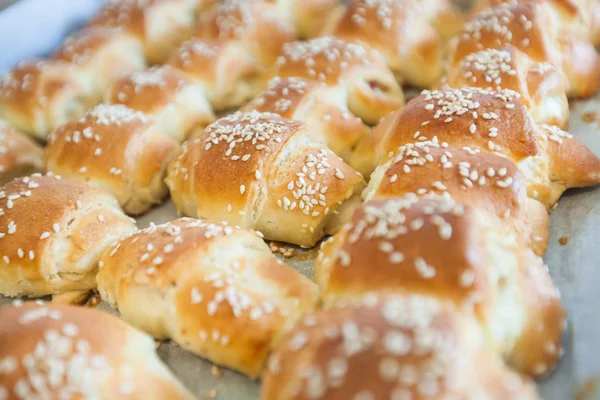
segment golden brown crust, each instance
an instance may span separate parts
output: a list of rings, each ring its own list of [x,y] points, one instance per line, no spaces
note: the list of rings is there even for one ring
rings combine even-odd
[[[435,15],[438,7],[445,9],[448,2],[444,0],[438,0],[418,2],[409,2],[382,0],[352,0],[339,17],[335,16],[327,33],[348,41],[357,41],[362,43],[366,46],[379,52],[383,55],[387,64],[400,81],[421,87],[429,87],[437,81],[443,72],[443,57],[445,52],[443,39],[433,26],[430,20],[436,18],[429,13]],[[447,28],[454,32],[453,27],[457,25],[452,25]],[[456,22],[460,25],[460,17]]]
[[[193,1],[183,0],[113,0],[105,5],[92,20],[88,22],[87,27],[105,27],[120,28],[137,37],[144,46],[146,57],[151,64],[164,62],[179,44],[191,36],[195,18],[195,5]]]
[[[193,81],[181,72],[170,66],[166,65],[135,72],[116,81],[106,94],[105,99],[108,104],[122,104],[130,108],[153,116],[164,132],[178,141],[183,141],[194,128],[202,128],[209,124],[215,119],[212,108],[205,97],[202,86]]]
[[[73,398],[150,399],[163,399],[190,400],[195,398],[176,379],[155,353],[154,341],[148,336],[128,326],[116,317],[89,308],[27,303],[3,307],[0,311],[0,358],[3,362],[3,375],[0,381],[0,391],[8,399],[45,397],[50,398]]]
[[[0,269],[0,293],[10,296],[32,296],[36,297],[76,290],[87,290],[95,287],[96,265],[102,251],[116,240],[133,232],[136,227],[121,211],[115,199],[105,192],[81,183],[52,176],[42,176],[37,175],[13,180],[0,190]]]
[[[524,372],[534,375],[544,373],[556,364],[558,357],[552,358],[538,348],[534,354],[527,355],[523,343],[532,341],[560,343],[564,313],[555,286],[544,271],[542,261],[504,228],[501,223],[481,214],[473,207],[457,203],[453,199],[434,196],[419,198],[413,194],[398,198],[367,201],[355,214],[351,223],[332,240],[324,245],[315,268],[315,279],[322,289],[322,296],[326,306],[374,291],[401,291],[437,297],[440,301],[448,300],[467,313],[472,313],[494,347],[509,359],[526,360],[514,363]],[[540,320],[548,324],[547,330],[532,329]],[[547,370],[535,372],[533,366],[542,362]]]
[[[174,53],[168,63],[175,68],[181,71],[202,86],[205,94],[215,110],[219,111],[230,110],[238,107],[253,97],[263,88],[266,78],[267,68],[251,55],[246,52],[241,44],[235,41],[221,41],[192,38],[181,45],[178,51]]]
[[[86,182],[95,187],[103,188],[115,196],[127,213],[137,214],[144,212],[154,204],[158,204],[167,194],[167,189],[163,181],[168,163],[175,155],[179,147],[178,142],[163,133],[151,117],[121,105],[99,105],[88,112],[79,120],[67,123],[54,132],[46,149],[46,165],[49,171],[74,179]]]
[[[136,38],[116,28],[106,28],[98,27],[84,30],[73,35],[66,39],[63,45],[54,53],[53,58],[75,64],[87,72],[95,81],[96,91],[103,93],[112,82],[119,77],[144,68],[146,63],[142,46]]]
[[[417,141],[429,140],[443,145],[447,143],[457,147],[467,146],[476,150],[499,153],[517,163],[527,182],[529,196],[551,207],[568,185],[583,185],[583,181],[590,185],[597,184],[599,159],[575,139],[563,140],[568,135],[557,128],[555,134],[547,135],[533,122],[526,109],[514,92],[505,90],[500,92],[488,91],[477,87],[437,91],[425,91],[403,109],[391,114],[361,142],[349,160],[350,164],[364,175],[370,174],[376,166],[390,159],[400,146]]]
[[[285,118],[303,121],[310,125],[321,135],[329,147],[338,155],[344,159],[348,156],[357,144],[359,140],[368,134],[369,128],[358,118],[351,114],[347,107],[345,94],[338,88],[330,88],[324,83],[297,78],[274,78],[268,82],[268,87],[241,110],[246,111],[274,112]]]
[[[284,45],[283,50],[270,74],[271,77],[296,77],[324,82],[329,86],[342,86],[347,92],[349,109],[367,123],[374,124],[391,111],[401,107],[404,103],[403,93],[381,55],[377,52],[369,49],[358,43],[348,42],[329,36],[324,36],[304,42],[295,42]]]
[[[39,145],[17,130],[4,126],[0,120],[0,185],[3,185],[14,178],[24,176],[43,171],[43,151]]]
[[[497,356],[485,348],[478,333],[469,320],[448,304],[427,296],[396,294],[370,294],[332,310],[310,314],[290,332],[286,336],[269,361],[270,368],[264,380],[261,395],[261,400],[303,400],[321,398],[332,400],[361,399],[416,399],[447,398],[466,399],[474,396],[494,400],[514,398],[527,399],[538,399],[534,384],[505,368]]]
[[[499,49],[486,49],[470,54],[463,59],[453,68],[449,70],[445,82],[448,86],[456,88],[471,86],[492,90],[510,89],[519,94],[521,102],[527,107],[535,122],[567,127],[569,112],[565,85],[561,73],[550,64],[546,62],[534,62],[522,52],[511,45],[507,45]]]
[[[467,146],[477,149],[484,149],[501,153],[517,162],[529,157],[538,155],[541,151],[537,142],[533,123],[525,107],[518,99],[518,95],[511,91],[494,92],[476,88],[464,88],[428,91],[423,91],[421,95],[410,101],[406,107],[387,116],[358,147],[351,164],[364,175],[370,174],[376,165],[387,159],[390,152],[394,152],[402,145],[419,140],[437,140],[441,145],[444,141],[458,147]]]
[[[195,139],[185,144],[179,156],[169,167],[167,182],[173,199],[179,211],[188,215],[220,220],[261,231],[268,239],[288,242],[308,247],[312,246],[323,236],[327,224],[339,206],[361,190],[364,184],[361,176],[346,164],[324,145],[321,138],[304,123],[285,119],[276,114],[254,112],[239,112],[223,118],[210,125]]]
[[[241,371],[253,377],[259,375],[266,357],[285,330],[304,313],[313,308],[317,300],[317,288],[312,282],[276,259],[256,232],[231,227],[224,223],[183,218],[161,226],[153,226],[117,243],[103,255],[98,281],[102,297],[118,308],[126,320],[158,337],[170,337],[185,348],[212,361]]]
[[[423,196],[432,193],[449,197],[490,213],[509,226],[513,227],[515,233],[527,243],[540,256],[546,251],[548,231],[548,214],[544,205],[527,197],[527,184],[514,161],[494,153],[483,152],[466,147],[444,146],[431,142],[418,142],[401,146],[393,159],[379,167],[374,173],[368,187],[362,195],[367,199],[398,197],[411,193]]]
[[[496,7],[484,10],[467,23],[462,33],[457,36],[451,62],[453,67],[469,54],[485,49],[499,49],[508,44],[518,49],[537,62],[548,62],[560,70],[568,81],[568,95],[576,97],[589,96],[598,89],[600,72],[600,58],[591,44],[583,37],[575,32],[565,32],[553,11],[546,3],[528,2]]]
[[[19,64],[6,76],[0,80],[0,117],[16,128],[39,139],[45,140],[48,134],[58,126],[83,114],[85,110],[95,104],[99,99],[94,90],[93,82],[75,66],[67,62],[55,60],[27,61]]]

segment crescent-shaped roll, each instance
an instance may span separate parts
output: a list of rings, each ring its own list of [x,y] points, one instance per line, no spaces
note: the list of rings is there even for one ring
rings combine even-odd
[[[363,196],[367,199],[399,197],[411,193],[421,196],[426,196],[432,193],[449,197],[487,212],[496,217],[503,223],[513,228],[515,234],[527,243],[538,255],[542,255],[546,250],[548,238],[548,212],[543,204],[527,196],[527,183],[516,164],[510,159],[495,153],[483,152],[466,147],[443,146],[435,142],[426,141],[407,144],[399,148],[394,158],[376,169]]]
[[[74,291],[85,291],[96,287],[95,277],[100,256],[105,249],[115,241],[135,231],[135,225],[124,215],[115,199],[106,192],[78,182],[53,176],[42,176],[38,174],[29,177],[15,179],[0,188],[0,293],[7,296],[25,296],[38,297]]]
[[[453,88],[468,87],[479,87],[483,89],[496,90],[508,89],[514,91],[520,95],[520,101],[526,106],[535,122],[545,124],[554,125],[564,128],[568,127],[569,111],[565,83],[560,72],[550,64],[546,62],[534,62],[522,52],[510,44],[500,49],[485,49],[468,55],[455,66],[449,69],[444,83]]]
[[[434,195],[424,198],[411,194],[403,197],[368,201],[355,212],[351,222],[330,241],[325,243],[315,265],[315,280],[319,283],[323,300],[326,306],[342,300],[373,291],[401,291],[437,297],[441,300],[449,300],[462,310],[473,315],[496,350],[514,362],[516,367],[524,373],[537,376],[543,376],[558,363],[565,318],[559,295],[541,259],[533,254],[521,241],[497,220],[475,208],[449,198]],[[521,344],[525,342],[530,343],[529,349]]]
[[[529,196],[540,201],[548,207],[552,206],[566,188],[592,186],[600,183],[600,160],[586,147],[571,135],[559,129],[535,124],[516,93],[508,90],[492,91],[476,88],[464,88],[426,91],[409,102],[406,107],[391,114],[361,142],[349,160],[350,164],[366,177],[380,164],[392,158],[398,148],[408,143],[430,140],[460,147],[467,146],[475,150],[495,152],[507,157],[516,163],[527,182]]]
[[[347,109],[347,97],[343,89],[339,87],[329,87],[325,83],[298,78],[274,78],[268,82],[267,88],[242,109],[247,111],[256,110],[262,112],[271,112],[276,113],[287,119],[299,120],[307,123],[322,135],[327,144],[336,154],[344,159],[348,157],[361,139],[369,133],[369,129],[360,118],[356,117]]]
[[[46,151],[46,164],[47,170],[60,175],[84,182],[107,191],[116,197],[125,211],[130,214],[139,214],[148,210],[152,205],[160,203],[169,192],[163,181],[168,163],[176,154],[179,148],[179,142],[165,134],[152,118],[141,112],[132,110],[122,105],[108,105],[102,104],[88,111],[81,119],[70,122],[60,127],[51,135]]]
[[[333,14],[324,33],[349,41],[357,41],[383,55],[387,64],[400,82],[428,88],[435,84],[443,73],[446,42],[436,28],[442,29],[448,38],[458,32],[462,26],[462,14],[450,0],[427,0],[418,2],[386,0],[352,0],[346,7]]]
[[[19,64],[0,80],[0,117],[10,125],[38,139],[45,140],[55,128],[72,119],[80,117],[86,110],[99,102],[100,98],[95,92],[93,80],[74,65],[63,61],[53,60],[27,61]]]
[[[351,112],[370,124],[375,124],[383,117],[404,104],[404,95],[393,74],[387,66],[383,57],[377,51],[368,49],[359,43],[347,42],[340,39],[328,36],[324,36],[307,41],[287,43],[283,46],[283,50],[271,72],[271,77],[296,77],[324,82],[329,86],[342,86],[347,93],[348,107]]]
[[[101,8],[96,16],[87,23],[87,27],[121,28],[125,34],[132,35],[143,45],[146,58],[150,64],[162,63],[166,61],[170,55],[183,41],[191,36],[195,20],[196,8],[198,4],[198,0],[111,0]]]
[[[333,309],[309,314],[288,333],[271,357],[261,392],[261,400],[289,400],[312,399],[345,400],[389,399],[393,400],[456,399],[480,399],[499,400],[514,399],[539,400],[534,384],[505,367],[498,356],[486,348],[480,333],[471,321],[449,304],[431,297],[417,294],[394,294],[374,293],[352,299]]]
[[[214,121],[215,117],[212,108],[204,94],[203,87],[172,67],[166,65],[135,72],[116,81],[108,91],[105,98],[106,102],[110,104],[122,104],[130,108],[152,116],[164,133],[181,142],[196,128],[202,128]]]
[[[143,46],[133,35],[127,34],[116,28],[91,28],[78,32],[66,39],[63,45],[54,54],[52,58],[72,63],[78,66],[94,80],[96,91],[101,94],[118,78],[131,72],[145,68],[146,64]]]
[[[269,1],[237,0],[223,2],[201,18],[193,38],[183,44],[171,58],[169,64],[182,71],[203,86],[205,93],[215,110],[223,111],[237,108],[255,96],[264,88],[269,67],[274,63],[284,43],[294,40],[294,25],[279,15],[277,4]]]
[[[250,100],[264,88],[264,83],[268,69],[259,62],[242,48],[241,44],[233,41],[223,41],[207,40],[192,38],[181,45],[178,51],[174,53],[168,63],[202,86],[205,95],[212,106],[217,111],[227,111],[238,107]]]
[[[98,278],[99,289],[103,298],[118,309],[125,320],[159,338],[171,338],[184,348],[219,364],[236,369],[252,377],[258,377],[267,356],[284,332],[292,326],[296,320],[315,306],[318,299],[317,286],[307,278],[283,264],[271,252],[267,244],[254,231],[230,227],[225,223],[182,218],[166,224],[145,229],[107,249],[102,258]]]
[[[548,7],[556,14],[555,18],[560,22],[562,26],[568,30],[574,30],[584,35],[597,47],[600,43],[600,1],[596,0],[534,0],[543,4],[544,7]],[[472,12],[479,12],[484,9],[497,6],[528,2],[533,0],[477,0],[472,7]]]
[[[310,248],[327,233],[334,233],[344,221],[346,208],[360,201],[360,192],[364,187],[362,176],[346,164],[327,147],[314,129],[305,123],[285,119],[276,114],[255,112],[237,112],[221,119],[210,125],[193,140],[187,142],[177,158],[170,164],[166,181],[178,211],[184,215],[226,221],[232,224],[261,231],[267,239],[291,243]]]
[[[15,178],[26,176],[43,171],[44,163],[43,161],[44,155],[42,148],[36,143],[17,130],[8,127],[0,121],[0,185],[3,185]]]
[[[528,2],[485,9],[466,23],[462,32],[456,36],[451,57],[450,67],[454,67],[469,54],[486,49],[500,49],[506,45],[512,45],[536,62],[548,62],[561,71],[567,83],[567,94],[571,97],[585,97],[594,94],[600,85],[600,57],[593,46],[586,37],[565,29],[547,4],[538,2]]]
[[[277,12],[285,19],[291,21],[295,28],[295,33],[298,38],[312,38],[321,35],[324,26],[329,15],[335,8],[339,4],[339,0],[275,0],[277,7]]]
[[[29,303],[5,306],[0,309],[0,367],[0,396],[4,399],[108,399],[191,400],[196,399],[174,376],[156,353],[154,340],[149,336],[127,325],[116,317],[90,308]]]

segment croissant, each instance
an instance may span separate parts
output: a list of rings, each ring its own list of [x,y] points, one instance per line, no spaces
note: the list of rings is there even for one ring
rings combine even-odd
[[[513,90],[520,95],[520,100],[530,112],[534,121],[541,124],[555,125],[564,128],[568,126],[569,112],[565,83],[560,71],[547,62],[535,62],[514,46],[508,45],[498,49],[486,49],[469,54],[456,65],[448,70],[443,83],[453,88],[472,87],[499,91],[503,89]]]
[[[445,143],[460,147],[467,146],[475,150],[499,153],[515,162],[526,179],[529,196],[551,207],[566,188],[592,186],[600,183],[600,159],[571,135],[556,127],[535,124],[517,94],[511,91],[492,91],[475,88],[464,88],[436,91],[425,91],[409,103],[406,107],[391,114],[366,137],[361,142],[349,160],[350,165],[367,177],[377,166],[392,157],[400,146],[417,141],[434,141],[441,145]]]
[[[567,84],[567,94],[571,97],[585,97],[596,93],[600,83],[600,57],[593,46],[586,37],[566,28],[556,17],[548,3],[538,2],[527,2],[490,8],[482,11],[465,24],[464,29],[454,40],[450,64],[450,70],[469,54],[486,49],[500,49],[506,45],[512,45],[536,62],[548,62],[562,72]]]
[[[506,356],[520,371],[535,376],[542,376],[549,372],[560,358],[561,337],[565,326],[565,313],[560,302],[559,295],[541,259],[535,255],[499,221],[479,212],[477,208],[456,201],[450,198],[433,195],[421,198],[412,193],[403,197],[368,201],[356,211],[350,223],[331,240],[325,243],[315,265],[315,279],[321,288],[321,295],[326,306],[372,291],[398,291],[429,296],[454,303],[457,307],[475,318],[495,349]]]
[[[75,64],[93,79],[96,92],[102,95],[106,90],[117,78],[146,67],[146,63],[143,46],[134,35],[128,34],[117,28],[105,28],[100,27],[85,29],[67,38],[62,46],[54,53],[53,58]]]
[[[447,0],[428,0],[416,2],[406,1],[387,1],[353,0],[345,7],[340,7],[330,18],[324,33],[348,41],[357,41],[383,55],[387,64],[400,82],[422,87],[431,87],[440,77],[444,68],[443,64],[446,44],[444,38],[448,38],[459,32],[462,26],[462,14],[452,2]]]
[[[97,15],[87,23],[86,27],[121,28],[125,34],[134,36],[144,48],[145,56],[149,63],[155,64],[164,62],[169,56],[183,41],[191,36],[199,3],[197,0],[113,0],[104,5]]]
[[[256,1],[242,0],[221,3],[201,19],[192,39],[184,43],[171,58],[168,63],[186,74],[203,86],[205,93],[215,110],[226,110],[239,107],[257,94],[263,89],[267,77],[268,67],[272,65],[280,52],[283,44],[294,39],[294,25],[279,15],[277,5],[269,1]]]
[[[204,94],[203,87],[172,67],[166,65],[135,72],[117,80],[107,92],[105,98],[106,102],[110,104],[122,104],[134,110],[140,111],[147,115],[151,115],[164,133],[181,142],[195,129],[204,127],[214,121],[215,117],[212,108]]]
[[[344,159],[348,157],[361,139],[369,133],[369,129],[359,118],[354,116],[347,108],[347,97],[341,87],[328,87],[325,83],[298,78],[280,78],[276,77],[269,81],[267,88],[250,102],[241,109],[245,111],[255,111],[276,113],[287,119],[299,120],[305,122],[321,135],[327,144],[336,154]]]
[[[270,74],[271,77],[295,77],[323,82],[332,87],[341,86],[346,92],[349,110],[368,124],[376,124],[381,118],[404,104],[404,95],[381,54],[358,43],[344,41],[333,37],[326,36],[303,42],[295,42],[284,44],[283,50]]]
[[[106,190],[116,197],[125,211],[130,214],[140,214],[148,210],[152,205],[160,203],[169,192],[163,181],[168,163],[176,154],[179,149],[178,141],[164,133],[151,116],[128,108],[122,105],[110,105],[102,104],[88,111],[81,119],[70,122],[60,127],[51,135],[46,151],[46,166],[49,171],[76,180],[86,182],[93,186]]]
[[[238,370],[252,377],[259,376],[266,357],[283,333],[306,312],[313,308],[318,298],[317,286],[307,278],[281,263],[273,254],[257,232],[232,227],[224,223],[183,218],[160,226],[152,226],[116,243],[103,254],[97,279],[99,290],[103,298],[118,309],[125,320],[159,338],[171,338],[183,347],[212,361]]]
[[[134,232],[135,224],[123,214],[116,200],[106,192],[79,182],[48,175],[34,175],[12,180],[0,189],[0,294],[7,296],[27,296],[36,297],[61,294],[74,291],[88,291],[96,287],[97,264],[103,251],[115,241]]]
[[[191,400],[196,399],[176,378],[156,354],[155,343],[149,336],[127,325],[118,318],[107,313],[83,307],[29,303],[3,306],[0,310],[0,358],[2,362],[2,377],[0,391],[5,399],[37,399],[41,398],[64,399],[75,398],[98,399],[102,398],[119,400],[138,399],[158,400],[162,399]]]
[[[95,90],[93,80],[76,66],[67,62],[56,60],[50,60],[38,61],[34,60],[20,63],[5,76],[0,79],[0,117],[10,125],[40,140],[45,140],[54,129],[72,119],[80,117],[87,109],[98,103],[100,99]]]
[[[543,204],[527,196],[527,182],[515,163],[510,159],[495,153],[476,150],[469,147],[461,147],[449,145],[443,146],[436,142],[426,141],[405,144],[399,148],[394,158],[376,169],[363,196],[368,199],[399,197],[412,193],[425,197],[432,193],[448,197],[467,204],[498,218],[500,222],[512,227],[514,234],[525,241],[538,255],[542,255],[546,250],[548,238],[548,212]]]
[[[194,139],[185,143],[179,155],[169,166],[166,181],[178,211],[184,215],[226,221],[232,224],[261,231],[267,239],[287,242],[310,248],[327,233],[334,232],[343,220],[345,207],[360,201],[360,192],[364,187],[362,176],[345,163],[329,149],[311,127],[304,123],[285,119],[276,114],[255,112],[237,112],[221,119],[210,125]]]
[[[493,400],[518,399],[539,399],[534,384],[505,367],[497,355],[487,349],[481,334],[471,320],[449,304],[426,295],[397,293],[373,293],[354,298],[332,309],[309,314],[286,335],[269,361],[269,367],[263,381],[260,400],[323,399],[333,400],[362,399],[456,399],[483,398]]]

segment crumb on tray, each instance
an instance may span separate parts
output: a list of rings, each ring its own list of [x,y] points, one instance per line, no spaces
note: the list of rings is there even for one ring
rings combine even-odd
[[[587,111],[582,114],[582,120],[585,122],[589,123],[594,122],[598,120],[598,116],[596,112],[592,111]]]
[[[558,243],[563,246],[567,245],[570,239],[570,237],[568,236],[564,236],[560,238],[559,237]]]

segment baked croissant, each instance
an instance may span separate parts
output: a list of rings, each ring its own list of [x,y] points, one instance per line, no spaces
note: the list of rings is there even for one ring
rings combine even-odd
[[[60,294],[73,291],[87,291],[96,287],[97,264],[103,251],[115,241],[134,232],[136,226],[120,209],[117,201],[106,192],[78,182],[53,176],[36,175],[15,179],[0,188],[0,294],[7,296],[26,296],[37,297]]]
[[[272,65],[280,52],[283,44],[294,39],[294,26],[278,15],[277,5],[268,1],[239,0],[223,2],[202,18],[192,39],[184,43],[170,59],[169,64],[185,73],[200,84],[204,89],[205,93],[215,110],[226,110],[239,107],[263,89],[267,78],[268,67]]]
[[[462,15],[456,6],[449,0],[392,1],[352,0],[346,7],[342,6],[333,14],[323,33],[349,41],[357,41],[383,55],[387,64],[400,82],[422,87],[431,87],[440,77],[443,71],[443,62],[446,51],[444,38],[448,38],[459,32],[462,26]]]
[[[469,86],[498,91],[504,89],[512,90],[520,95],[520,100],[530,112],[534,121],[541,124],[555,125],[565,129],[568,125],[569,115],[569,107],[566,94],[566,87],[561,72],[547,62],[535,62],[522,52],[513,46],[508,45],[498,49],[486,49],[469,54],[453,67],[449,69],[443,83],[449,87],[458,88]]]
[[[302,315],[313,308],[318,299],[317,286],[307,278],[281,263],[273,254],[257,232],[232,227],[224,223],[183,218],[160,226],[152,226],[118,242],[103,254],[97,279],[99,290],[104,300],[117,307],[125,320],[158,338],[171,338],[184,348],[218,363],[238,370],[252,377],[258,377],[266,357],[280,337]]]
[[[536,376],[546,375],[559,359],[562,334],[565,326],[565,313],[560,302],[559,295],[541,259],[534,254],[498,220],[481,213],[478,209],[446,197],[434,195],[422,198],[410,193],[403,197],[368,201],[355,212],[351,222],[330,241],[325,243],[315,265],[315,279],[321,288],[325,306],[373,291],[397,291],[437,297],[441,301],[449,301],[465,312],[473,315],[496,350],[503,354],[522,372]]]
[[[196,399],[174,376],[156,353],[154,339],[129,326],[116,317],[103,312],[83,307],[61,306],[29,302],[25,304],[8,305],[0,308],[0,357],[2,368],[0,395],[5,399],[112,399],[116,400],[135,399],[159,400],[163,399],[190,400]]]
[[[116,81],[108,91],[105,97],[106,102],[110,104],[122,104],[134,110],[140,111],[147,115],[153,116],[155,121],[160,127],[164,133],[181,142],[196,128],[202,128],[214,121],[215,117],[212,108],[204,94],[203,87],[172,67],[166,65],[135,72]]]
[[[472,322],[450,304],[425,295],[396,293],[374,293],[355,297],[333,309],[308,315],[289,332],[269,360],[269,368],[263,381],[260,400],[287,400],[314,399],[345,400],[390,399],[394,400],[417,399],[458,399],[483,398],[493,400],[519,399],[528,400],[540,399],[533,383],[506,368],[499,357],[487,349],[481,334]]]
[[[232,224],[261,231],[267,239],[287,242],[307,247],[311,247],[327,233],[334,232],[343,221],[344,207],[360,201],[360,192],[364,186],[362,176],[345,163],[329,149],[312,127],[304,123],[285,119],[276,114],[255,112],[237,112],[221,119],[210,125],[194,139],[185,143],[179,155],[169,166],[166,182],[171,192],[171,196],[179,212],[185,215],[226,221]]]
[[[319,132],[329,147],[339,156],[346,159],[361,139],[369,133],[369,128],[358,118],[353,115],[347,108],[348,103],[346,94],[341,87],[329,87],[325,83],[298,78],[280,78],[276,77],[269,81],[267,88],[241,109],[246,111],[257,110],[255,111],[276,113],[286,118],[305,122],[315,130]]]
[[[346,92],[349,110],[368,124],[376,124],[381,118],[404,104],[404,95],[381,54],[360,44],[352,42],[347,42],[337,38],[326,36],[303,42],[294,42],[285,44],[281,54],[271,72],[271,77],[296,77],[323,82],[332,87],[341,86]]]
[[[587,38],[565,28],[557,18],[547,3],[528,2],[485,9],[465,24],[463,32],[457,35],[455,39],[449,68],[453,68],[469,54],[486,49],[500,49],[508,44],[523,52],[535,62],[548,62],[562,72],[567,84],[567,94],[571,97],[585,97],[594,94],[600,85],[600,57]]]
[[[176,154],[179,149],[178,141],[164,133],[150,116],[122,105],[110,105],[102,104],[88,111],[81,119],[70,122],[60,127],[51,135],[46,151],[46,168],[53,173],[88,183],[92,186],[106,190],[117,198],[124,210],[130,214],[139,214],[145,212],[153,205],[160,203],[169,192],[163,181],[168,163]]]
[[[369,176],[375,167],[393,157],[399,147],[416,141],[432,140],[442,145],[447,144],[459,147],[467,146],[475,150],[499,153],[515,162],[526,179],[529,196],[551,207],[566,188],[592,186],[600,183],[600,159],[571,135],[555,127],[535,124],[524,105],[520,102],[516,93],[511,91],[492,91],[475,88],[463,88],[438,91],[426,91],[408,103],[406,107],[391,114],[364,139],[350,158],[349,163],[365,176]]]
[[[43,61],[26,61],[19,64],[0,80],[0,117],[10,125],[40,140],[45,140],[54,129],[72,119],[80,117],[86,110],[99,102],[100,98],[96,92],[93,80],[76,66],[67,62],[56,60],[45,60]]]
[[[14,178],[26,176],[43,171],[44,164],[43,161],[44,154],[42,148],[36,143],[17,130],[8,127],[0,121],[0,186],[5,184]]]
[[[62,46],[54,53],[53,58],[75,64],[87,74],[94,82],[96,92],[102,95],[106,90],[117,78],[146,67],[146,63],[143,46],[134,35],[128,34],[117,28],[104,28],[100,27],[85,29],[67,38]]]
[[[527,196],[527,182],[515,163],[510,159],[498,154],[474,149],[449,145],[443,146],[435,142],[425,141],[405,144],[398,149],[394,158],[376,169],[363,196],[367,200],[372,199],[398,197],[413,193],[419,196],[427,196],[433,193],[451,198],[470,205],[488,213],[513,229],[515,235],[526,242],[538,255],[542,255],[546,250],[548,238],[548,212],[543,204]]]
[[[121,28],[125,34],[132,35],[143,45],[146,58],[149,63],[153,64],[165,62],[169,56],[183,41],[191,36],[193,27],[195,22],[196,8],[199,2],[195,0],[111,0],[87,23],[87,27]]]
[[[570,30],[574,30],[588,37],[592,44],[596,46],[600,45],[600,2],[597,0],[575,0],[571,1],[555,0],[533,0],[550,7],[555,14],[555,18],[564,26]],[[499,6],[505,4],[515,4],[521,2],[531,2],[532,0],[478,0],[473,7],[473,12],[478,12],[486,8]]]

